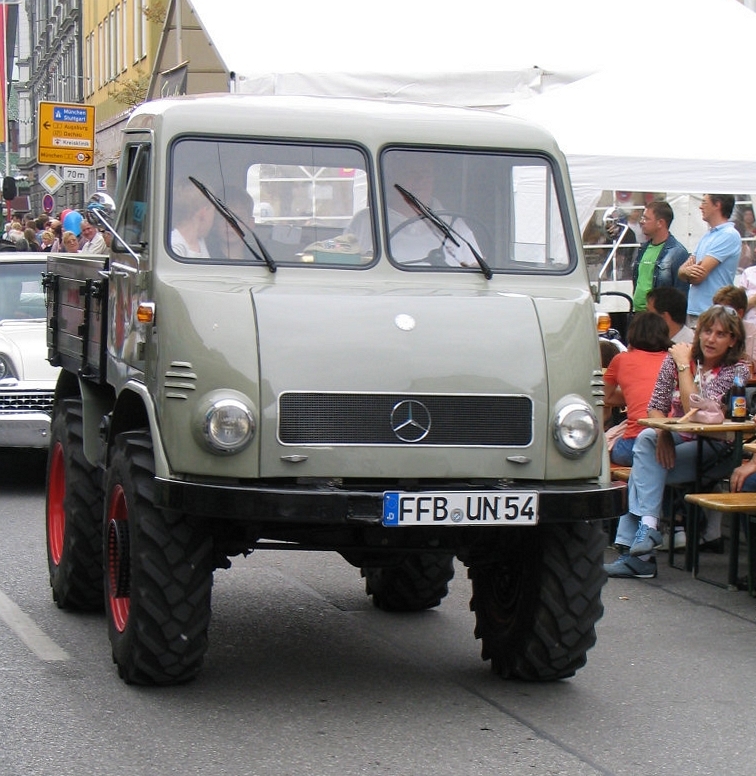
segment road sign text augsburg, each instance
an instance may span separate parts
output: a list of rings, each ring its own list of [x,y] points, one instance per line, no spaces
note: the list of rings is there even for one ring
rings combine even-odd
[[[38,163],[72,166],[94,166],[94,139],[95,135],[94,114],[94,106],[48,102],[40,102],[38,113],[38,148],[37,159]]]

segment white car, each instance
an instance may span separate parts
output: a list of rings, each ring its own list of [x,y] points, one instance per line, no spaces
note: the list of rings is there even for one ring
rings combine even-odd
[[[47,362],[45,301],[41,275],[45,272],[47,253],[23,253],[10,251],[0,253],[0,447],[44,448],[48,446],[54,391],[58,370]]]

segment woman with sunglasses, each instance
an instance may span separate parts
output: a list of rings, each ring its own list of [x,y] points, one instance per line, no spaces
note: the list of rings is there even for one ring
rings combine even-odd
[[[632,470],[628,484],[629,513],[620,518],[615,543],[620,552],[620,558],[604,567],[610,577],[654,578],[657,572],[654,551],[662,544],[662,536],[658,528],[665,485],[694,482],[696,473],[697,443],[694,436],[647,428],[640,433],[634,446]],[[648,408],[649,417],[681,417],[691,410],[690,398],[693,393],[722,403],[738,376],[745,384],[750,376],[750,367],[744,359],[745,332],[742,321],[733,307],[714,305],[699,316],[693,344],[677,343],[672,346],[662,364]],[[702,461],[708,476],[717,479],[729,474],[731,467],[729,456],[724,455],[727,441],[714,441],[705,447]]]

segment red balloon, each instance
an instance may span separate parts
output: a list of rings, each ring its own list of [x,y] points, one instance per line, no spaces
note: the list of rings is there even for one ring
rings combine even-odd
[[[69,213],[73,212],[72,209],[64,209],[61,213],[59,219],[62,222]]]

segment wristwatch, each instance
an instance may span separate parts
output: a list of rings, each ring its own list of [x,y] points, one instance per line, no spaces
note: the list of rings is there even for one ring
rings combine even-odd
[[[680,374],[689,368],[689,364],[684,364],[682,365],[676,365],[677,370]]]

